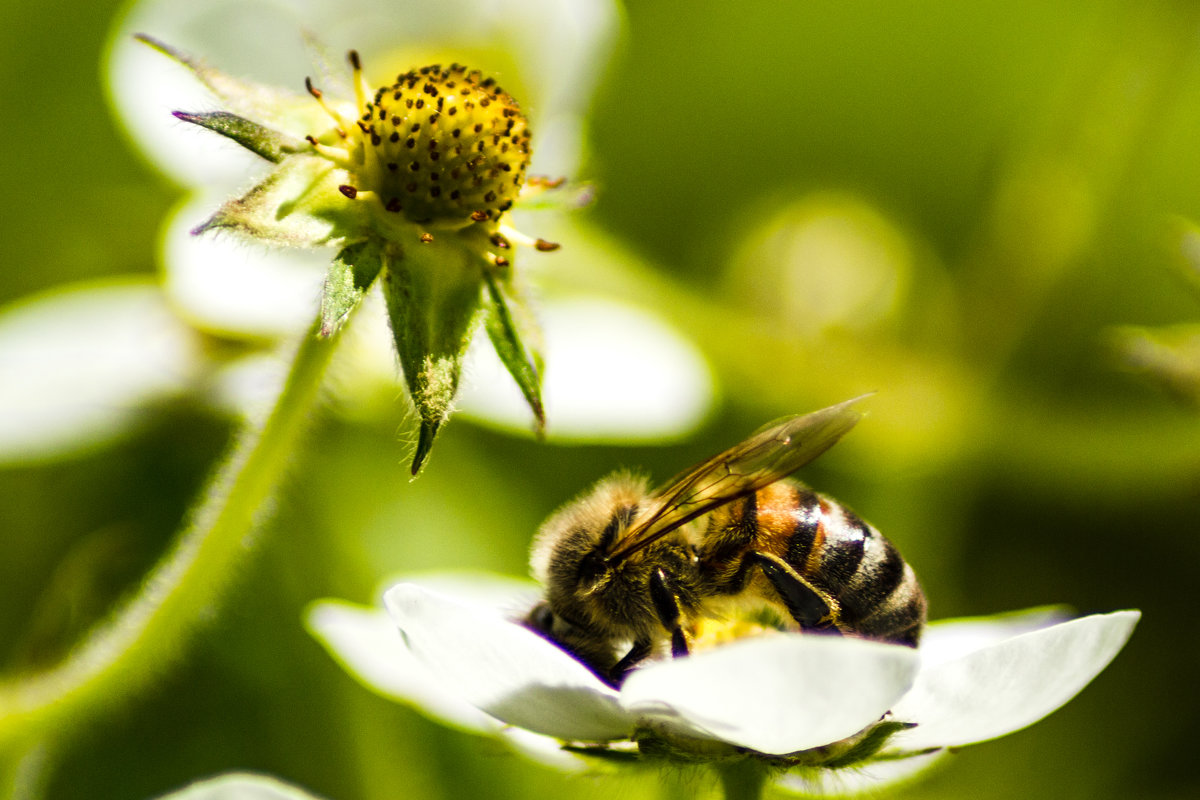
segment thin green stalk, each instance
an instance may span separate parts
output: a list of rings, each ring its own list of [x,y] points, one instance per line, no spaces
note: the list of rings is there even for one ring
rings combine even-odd
[[[763,795],[769,770],[762,764],[751,757],[739,760],[720,764],[715,767],[719,776],[725,800],[759,800]]]
[[[251,534],[268,518],[267,500],[286,472],[290,457],[304,431],[324,373],[334,349],[336,337],[320,338],[310,331],[299,344],[289,375],[273,408],[264,420],[251,420],[197,502],[171,550],[151,570],[141,587],[122,603],[59,664],[45,671],[0,682],[0,761],[89,721],[104,709],[135,693],[182,653],[198,624],[213,617],[248,551]]]

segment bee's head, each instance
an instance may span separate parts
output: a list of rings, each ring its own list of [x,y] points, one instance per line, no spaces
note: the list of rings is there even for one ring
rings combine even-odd
[[[606,559],[648,495],[646,479],[622,472],[604,479],[585,494],[559,509],[540,528],[534,540],[531,553],[531,569],[534,576],[545,588],[547,601],[554,613],[579,626],[603,630],[612,624],[612,604],[616,595],[624,595],[630,587],[618,584],[632,579],[636,564],[623,562],[618,570],[611,569]]]

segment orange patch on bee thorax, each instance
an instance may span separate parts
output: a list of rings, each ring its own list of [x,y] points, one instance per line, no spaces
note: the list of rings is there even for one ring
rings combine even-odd
[[[795,530],[796,489],[788,484],[780,482],[763,487],[757,494],[757,522],[756,549],[777,555],[781,555],[787,552],[790,540]]]

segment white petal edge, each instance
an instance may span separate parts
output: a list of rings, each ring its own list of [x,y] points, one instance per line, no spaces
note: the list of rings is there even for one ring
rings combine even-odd
[[[269,776],[250,773],[229,773],[195,782],[183,788],[161,796],[159,800],[319,800],[318,796],[292,785]]]
[[[873,761],[862,765],[834,770],[820,769],[786,774],[777,780],[775,785],[781,790],[811,797],[844,797],[862,795],[880,796],[881,790],[893,788],[913,780],[950,754],[947,750],[940,750],[905,758]]]
[[[587,768],[586,760],[563,749],[557,739],[508,726],[473,706],[448,689],[407,648],[396,625],[382,608],[366,607],[340,600],[322,600],[311,604],[303,616],[307,630],[349,674],[367,689],[410,706],[435,722],[471,733],[497,737],[519,754],[535,762],[563,771],[577,772]],[[491,588],[493,600],[507,604],[518,581],[494,576],[497,580],[472,587],[481,594]],[[464,574],[431,575],[421,577],[432,584],[454,586],[466,579]]]
[[[671,440],[684,436],[703,422],[714,404],[715,386],[707,363],[696,347],[656,314],[625,304],[590,298],[545,298],[538,306],[545,339],[545,366],[543,394],[549,438],[562,442],[622,441],[627,442]],[[509,432],[532,436],[532,415],[520,391],[499,360],[486,337],[479,336],[469,351],[464,382],[457,403],[462,415]]]
[[[619,707],[615,692],[564,651],[522,626],[509,621],[492,609],[466,604],[413,584],[399,584],[385,593],[385,606],[403,633],[410,650],[452,690],[476,707],[504,722],[561,739],[596,741],[628,737],[632,729],[632,718]]]
[[[829,744],[854,734],[878,720],[911,686],[920,661],[914,649],[858,639],[807,635],[779,635],[743,641],[681,659],[655,664],[630,674],[621,690],[621,703],[632,713],[649,718],[677,719],[690,728],[720,740],[769,754],[783,754]]]
[[[960,618],[940,620],[930,623],[923,633],[919,650],[923,668],[960,657],[989,645],[997,643],[1021,634],[1048,627],[1071,619],[1073,615],[1066,608],[1059,606],[1045,606],[986,617]]]
[[[393,577],[385,582],[381,597],[393,586],[403,583],[415,584],[429,591],[452,598],[464,604],[481,606],[498,612],[507,619],[515,619],[529,610],[541,598],[542,590],[537,583],[529,579],[476,570],[435,570],[425,572],[407,573]]]
[[[444,686],[409,650],[395,624],[383,609],[362,606],[338,600],[322,600],[311,604],[304,614],[305,627],[347,672],[367,688],[389,698],[410,704],[422,713],[445,725],[474,733],[497,734],[502,723],[478,709]]]
[[[913,689],[893,708],[895,719],[918,723],[915,728],[898,733],[889,743],[889,748],[901,751],[964,745],[999,737],[1031,725],[1065,704],[1107,666],[1125,644],[1141,615],[1133,610],[1089,616],[1023,634],[921,670]]]
[[[144,279],[134,278],[73,285],[21,300],[0,314],[0,463],[65,457],[109,441],[136,420],[140,406],[185,390],[200,366],[200,345],[186,325],[173,314],[159,289]]]

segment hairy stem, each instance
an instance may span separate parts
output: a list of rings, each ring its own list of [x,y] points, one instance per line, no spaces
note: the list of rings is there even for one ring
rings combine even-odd
[[[725,800],[759,800],[763,795],[768,772],[764,765],[751,758],[720,764],[716,766],[720,779]]]
[[[116,607],[112,615],[90,632],[62,662],[40,673],[0,681],[0,761],[83,724],[107,708],[134,694],[180,655],[200,623],[213,617],[249,549],[250,537],[269,515],[267,500],[284,475],[292,453],[304,431],[335,344],[335,337],[320,338],[310,331],[302,340],[274,407],[264,419],[251,419],[196,503],[174,545],[152,569],[138,590]]]

